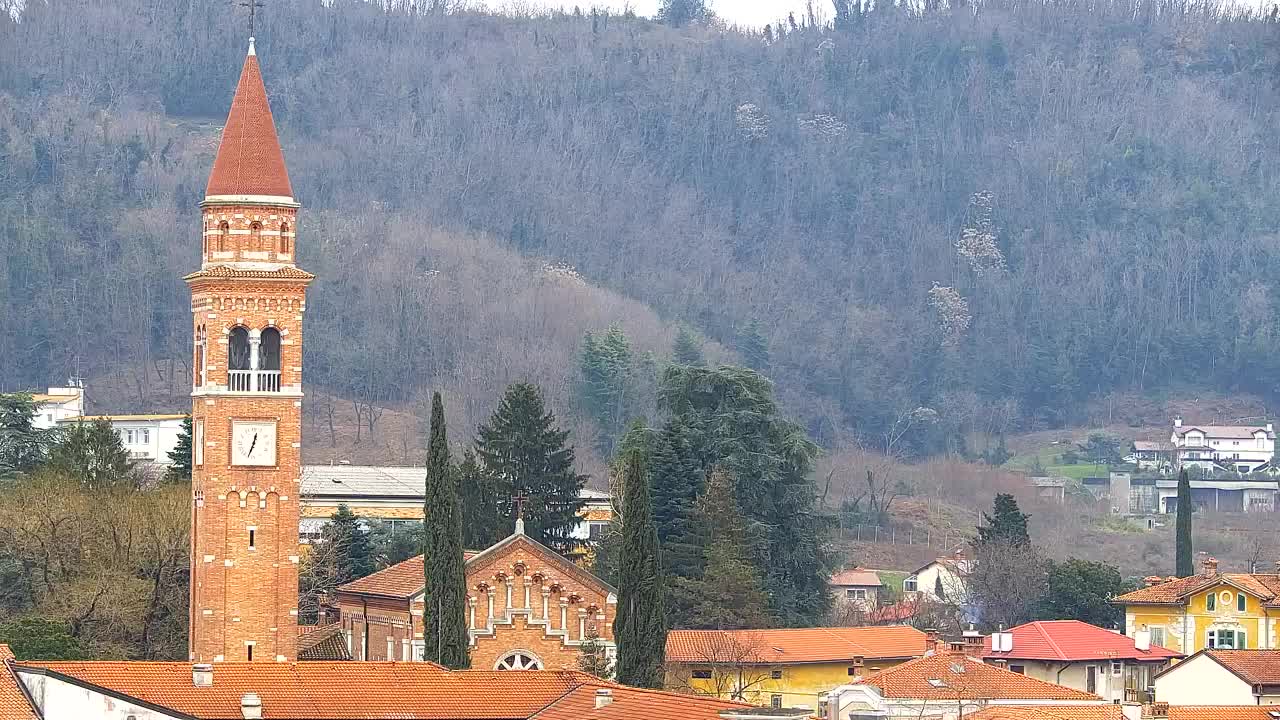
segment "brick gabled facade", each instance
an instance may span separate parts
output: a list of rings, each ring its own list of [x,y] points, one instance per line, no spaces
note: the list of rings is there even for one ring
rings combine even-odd
[[[192,292],[193,331],[193,443],[189,649],[193,662],[296,660],[301,423],[302,324],[306,287],[313,277],[294,266],[298,203],[293,200],[252,41],[203,202],[202,268],[184,277]]]
[[[609,585],[517,530],[514,534],[466,560],[465,572],[468,591],[472,668],[484,670],[511,667],[514,656],[522,656],[540,669],[577,669],[582,641],[594,633],[611,652],[617,593]],[[423,558],[419,556],[338,588],[337,597],[343,628],[351,642],[352,656],[358,660],[417,660],[423,634]]]

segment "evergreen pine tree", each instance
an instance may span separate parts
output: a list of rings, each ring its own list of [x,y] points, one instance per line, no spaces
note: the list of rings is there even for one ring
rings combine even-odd
[[[613,325],[604,333],[599,335],[589,332],[585,333],[580,360],[583,400],[597,427],[596,447],[605,456],[613,454],[614,446],[626,423],[634,362],[629,340],[619,326]]]
[[[1024,547],[1030,544],[1026,521],[1031,515],[1021,513],[1013,494],[1000,493],[995,496],[993,514],[983,514],[985,525],[977,528],[979,535],[977,542],[981,545],[1002,541],[1018,547]]]
[[[703,491],[705,483],[704,471],[693,449],[692,429],[682,418],[677,417],[667,424],[654,444],[649,474],[652,494],[654,520],[662,546],[664,569],[669,576],[696,577],[701,573],[702,552],[697,537],[696,501]]]
[[[36,405],[31,395],[26,393],[0,394],[0,478],[13,474],[29,472],[46,459],[50,442],[54,439],[51,432],[38,430],[34,425]]]
[[[498,504],[498,490],[496,481],[492,474],[479,464],[474,450],[468,447],[457,470],[463,533],[462,540],[464,549],[484,550],[511,533],[510,520],[503,516]]]
[[[541,392],[534,384],[517,383],[510,386],[489,421],[477,429],[476,452],[487,473],[492,479],[492,499],[499,516],[490,520],[496,524],[513,529],[512,497],[519,490],[529,496],[524,510],[525,532],[532,538],[561,553],[566,553],[578,546],[580,542],[572,537],[583,502],[579,496],[587,478],[574,472],[574,449],[565,445],[569,433],[556,428],[554,414],[545,408]]]
[[[192,435],[192,418],[188,415],[183,421],[182,429],[178,436],[174,449],[167,454],[171,463],[165,474],[165,479],[174,482],[190,481],[192,473],[193,452]]]
[[[607,649],[594,628],[588,628],[586,637],[579,647],[578,665],[581,670],[598,678],[609,680],[614,677],[614,666],[607,653]]]
[[[630,447],[623,459],[623,530],[619,561],[617,614],[614,626],[615,638],[618,646],[617,681],[637,687],[662,688],[664,679],[663,671],[667,630],[664,603],[665,595],[657,531],[653,521],[648,480],[644,465],[643,450]]]
[[[704,572],[699,579],[679,579],[678,595],[688,610],[689,627],[719,629],[756,628],[771,626],[773,619],[759,572],[746,551],[746,534],[741,512],[734,498],[734,482],[724,470],[715,470],[698,505],[699,520],[707,538],[703,560]]]
[[[693,21],[700,20],[706,17],[708,11],[707,9],[706,0],[659,0],[658,19],[670,25],[678,27]]]
[[[368,532],[358,517],[354,515],[346,504],[340,504],[338,509],[330,519],[322,531],[322,538],[325,543],[333,543],[334,550],[333,555],[335,567],[333,573],[334,585],[340,585],[371,574],[375,569],[374,555]]]
[[[467,598],[462,545],[462,528],[454,469],[450,462],[443,405],[440,394],[436,392],[433,396],[425,485],[423,554],[425,572],[423,634],[426,659],[452,669],[464,669],[470,666],[467,624]]]
[[[1176,538],[1176,567],[1175,574],[1179,577],[1188,577],[1195,574],[1192,539],[1192,518],[1193,508],[1191,495],[1190,482],[1187,470],[1183,468],[1179,475],[1177,491],[1176,520],[1175,532]]]
[[[107,419],[98,419],[90,422],[77,422],[65,430],[50,450],[48,463],[50,468],[76,480],[85,488],[96,488],[136,486],[138,479],[134,462],[130,459],[119,435]]]
[[[740,329],[736,341],[736,348],[746,366],[760,373],[767,373],[770,366],[770,356],[768,348],[768,342],[763,333],[762,326],[758,320],[753,319]]]
[[[677,364],[701,367],[705,365],[705,361],[700,343],[694,333],[682,324],[677,331],[672,348],[672,361]]]

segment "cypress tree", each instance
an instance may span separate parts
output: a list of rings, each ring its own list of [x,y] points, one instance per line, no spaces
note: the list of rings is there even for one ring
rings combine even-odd
[[[497,510],[497,517],[488,520],[505,529],[504,537],[513,529],[514,516],[511,497],[519,490],[528,494],[524,517],[526,535],[561,553],[566,553],[578,547],[581,542],[571,536],[579,521],[578,516],[584,504],[580,496],[587,477],[574,472],[574,448],[566,445],[569,433],[557,428],[554,414],[545,408],[541,391],[531,383],[517,383],[510,386],[489,421],[477,428],[476,453],[489,478],[492,507]]]
[[[633,447],[627,450],[623,460],[623,526],[618,577],[618,604],[614,629],[618,649],[617,682],[638,687],[661,688],[664,680],[663,671],[667,630],[664,606],[664,588],[657,531],[654,524],[642,449]]]
[[[993,514],[983,514],[985,526],[978,526],[978,544],[982,545],[998,541],[1006,542],[1018,547],[1029,546],[1030,540],[1026,522],[1030,515],[1021,513],[1013,494],[1000,493],[995,496]]]
[[[1175,574],[1179,577],[1188,577],[1195,574],[1193,557],[1192,534],[1192,514],[1193,510],[1189,477],[1184,467],[1179,474],[1177,493],[1176,522],[1176,569]]]
[[[462,525],[453,467],[450,462],[443,405],[440,394],[436,392],[433,397],[425,486],[423,556],[425,572],[423,634],[426,659],[452,669],[464,669],[470,666],[467,626],[466,586],[462,542]]]

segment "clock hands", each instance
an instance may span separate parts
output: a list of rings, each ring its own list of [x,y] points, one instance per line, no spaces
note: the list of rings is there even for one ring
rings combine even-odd
[[[247,456],[251,456],[256,446],[257,441],[259,433],[255,432],[251,443],[249,448],[246,453]]]

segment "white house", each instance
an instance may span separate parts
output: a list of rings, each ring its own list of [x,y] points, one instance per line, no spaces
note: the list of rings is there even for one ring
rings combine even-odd
[[[1277,496],[1280,492],[1280,482],[1273,481],[1221,480],[1189,480],[1193,505],[1208,512],[1230,512],[1235,513],[1270,512],[1275,509]],[[1158,498],[1158,512],[1169,514],[1175,513],[1177,508],[1177,478],[1160,478],[1155,481]]]
[[[1200,651],[1156,676],[1154,682],[1156,702],[1175,705],[1280,705],[1280,650],[1229,650],[1213,649]]]
[[[972,563],[967,559],[963,549],[958,549],[949,557],[939,557],[918,569],[905,579],[902,588],[904,595],[932,601],[964,604],[968,596],[964,580],[971,573]]]
[[[63,427],[80,422],[91,422],[102,419],[108,421],[121,439],[122,443],[132,459],[141,462],[164,466],[173,464],[168,454],[175,449],[183,429],[183,422],[187,416],[183,414],[138,414],[134,415],[109,415],[68,417],[58,421]]]
[[[56,427],[58,422],[84,415],[84,392],[83,387],[49,387],[46,393],[33,393],[32,398],[36,406],[36,410],[33,419],[33,426],[37,429],[44,430]]]
[[[1275,448],[1275,434],[1273,424],[1269,422],[1262,426],[1185,425],[1180,415],[1174,418],[1174,424],[1170,442],[1173,447],[1175,463],[1181,467],[1194,466],[1207,470],[1222,469],[1243,473],[1253,472],[1270,466]]]

